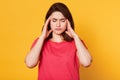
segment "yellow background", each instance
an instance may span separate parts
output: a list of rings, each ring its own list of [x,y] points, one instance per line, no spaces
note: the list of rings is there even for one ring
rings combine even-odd
[[[120,1],[118,0],[60,0],[60,2],[62,2],[66,4],[69,8],[73,16],[75,23],[75,28],[76,32],[84,41],[88,47],[91,54],[93,58],[93,62],[91,66],[88,68],[81,67],[80,71],[81,73],[81,80],[120,80],[120,27]],[[43,24],[46,13],[51,4],[59,0],[1,0],[0,3],[0,80],[37,80],[37,67],[33,69],[30,69],[26,67],[24,63],[24,59],[34,39],[40,35],[41,31],[41,27]]]

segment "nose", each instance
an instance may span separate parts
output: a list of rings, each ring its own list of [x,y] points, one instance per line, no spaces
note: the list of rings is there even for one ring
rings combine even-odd
[[[60,21],[58,20],[56,24],[57,27],[60,27]]]

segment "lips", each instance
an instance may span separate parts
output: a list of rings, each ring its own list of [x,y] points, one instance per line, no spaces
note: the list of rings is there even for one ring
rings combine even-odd
[[[54,30],[63,30],[61,28],[57,28]]]

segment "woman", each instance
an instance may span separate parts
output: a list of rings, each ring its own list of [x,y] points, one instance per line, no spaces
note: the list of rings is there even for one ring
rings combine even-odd
[[[28,67],[31,68],[35,67],[38,63],[39,64],[38,69],[38,80],[78,80],[80,79],[79,74],[79,70],[80,64],[86,67],[90,65],[92,59],[90,54],[88,50],[82,42],[78,36],[74,31],[74,22],[71,14],[69,10],[65,4],[61,3],[57,2],[59,3],[55,3],[51,6],[46,15],[45,22],[44,26],[43,27],[42,33],[39,38],[36,39],[32,45],[30,52],[27,55],[25,59],[25,62]]]

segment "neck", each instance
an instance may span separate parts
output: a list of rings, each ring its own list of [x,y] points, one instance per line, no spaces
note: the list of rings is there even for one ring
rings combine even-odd
[[[51,40],[55,42],[60,42],[64,41],[64,39],[62,35],[60,35],[52,33],[52,37]]]

